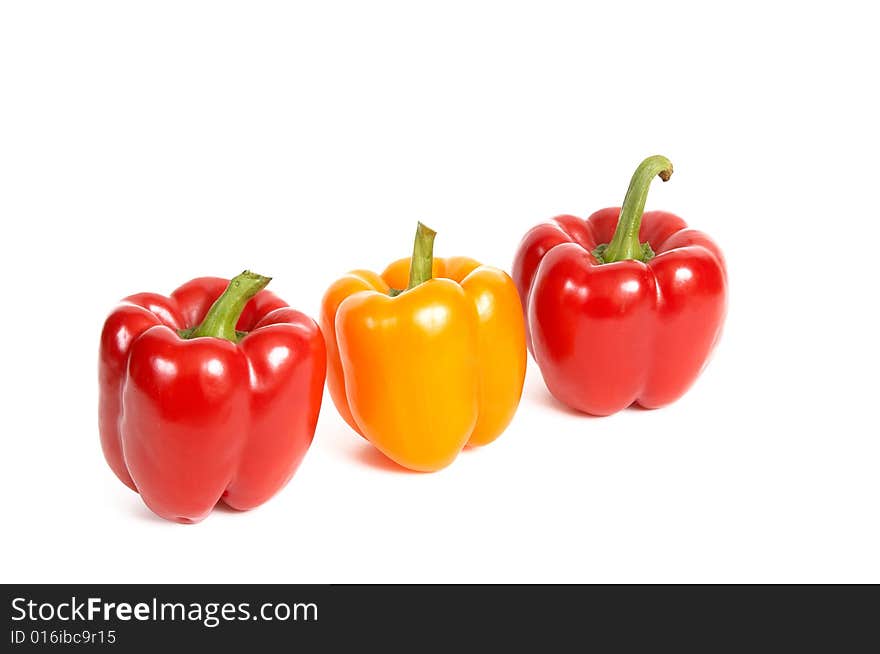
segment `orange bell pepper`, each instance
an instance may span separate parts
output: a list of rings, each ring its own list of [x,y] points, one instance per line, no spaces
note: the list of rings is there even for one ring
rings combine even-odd
[[[520,301],[514,283],[506,273],[465,257],[433,258],[434,231],[419,223],[412,257],[395,261],[380,275],[364,270],[352,271],[331,285],[323,298],[320,322],[328,350],[328,386],[335,405],[348,424],[392,460],[407,468],[419,471],[436,471],[450,464],[465,445],[484,445],[496,439],[511,421],[521,396],[526,366],[525,330]]]

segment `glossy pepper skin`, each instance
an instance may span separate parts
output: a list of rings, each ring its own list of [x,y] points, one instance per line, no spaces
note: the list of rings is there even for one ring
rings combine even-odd
[[[424,260],[418,239],[433,238],[433,232],[420,225],[413,257],[393,262],[381,275],[361,270],[351,272],[334,283],[324,295],[320,320],[328,351],[328,385],[333,401],[348,424],[397,464],[416,471],[436,471],[450,464],[465,445],[484,445],[496,439],[511,421],[521,396],[526,365],[525,330],[518,294],[510,277],[504,272],[463,257]],[[413,282],[413,270],[420,267],[423,281]]]
[[[594,415],[608,415],[635,403],[646,408],[662,407],[680,398],[691,386],[703,368],[720,335],[726,311],[727,279],[724,259],[718,246],[704,233],[690,228],[677,215],[659,211],[643,213],[649,180],[659,174],[665,182],[672,173],[671,163],[663,157],[647,158],[635,173],[623,207],[599,210],[585,220],[564,214],[527,232],[514,260],[513,275],[522,299],[528,322],[528,346],[552,395],[570,407]]]
[[[323,338],[315,322],[263,288],[269,279],[246,272],[231,281],[212,277],[195,278],[167,296],[144,292],[125,298],[106,318],[101,339],[99,369],[100,394],[99,421],[101,443],[107,462],[123,483],[140,493],[146,505],[162,518],[185,523],[200,522],[219,501],[243,511],[269,500],[292,477],[312,441],[322,398],[326,361]]]

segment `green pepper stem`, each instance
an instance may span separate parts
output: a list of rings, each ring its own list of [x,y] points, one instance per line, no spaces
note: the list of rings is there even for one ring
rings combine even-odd
[[[210,308],[202,322],[195,328],[180,334],[185,338],[212,337],[225,339],[234,342],[240,341],[240,335],[235,328],[241,314],[248,302],[261,290],[267,286],[272,279],[249,271],[245,271],[232,279],[225,290]]]
[[[649,187],[654,177],[659,176],[664,183],[671,177],[673,170],[672,163],[664,156],[656,155],[647,158],[639,165],[633,175],[623,202],[616,229],[612,239],[607,246],[598,248],[602,263],[608,263],[625,260],[637,260],[645,262],[654,255],[648,243],[642,244],[639,240],[639,232]]]
[[[436,232],[420,222],[418,222],[414,243],[410,267],[408,290],[413,288],[431,279],[433,267],[433,245],[436,234]]]

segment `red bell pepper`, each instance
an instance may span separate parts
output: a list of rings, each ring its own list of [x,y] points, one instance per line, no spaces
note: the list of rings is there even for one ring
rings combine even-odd
[[[526,313],[528,346],[552,395],[570,407],[595,415],[607,415],[635,403],[647,408],[661,407],[681,397],[698,377],[719,337],[726,312],[726,269],[721,251],[707,235],[688,227],[681,218],[663,211],[643,212],[650,182],[657,174],[664,182],[672,175],[672,164],[661,155],[647,158],[634,173],[622,207],[599,210],[585,221],[567,214],[529,230],[518,249],[512,270]]]
[[[323,394],[326,360],[324,341],[316,323],[264,289],[270,279],[246,271],[232,280],[208,277],[191,280],[166,297],[148,292],[126,297],[106,320],[101,338],[99,371],[100,391],[99,424],[102,447],[108,464],[123,483],[140,493],[147,506],[163,518],[191,524],[205,518],[219,501],[243,511],[267,501],[292,477],[312,441]]]

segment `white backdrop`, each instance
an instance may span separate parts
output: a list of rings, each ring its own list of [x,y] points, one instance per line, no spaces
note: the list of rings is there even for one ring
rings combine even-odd
[[[877,392],[878,112],[876,65],[880,52],[867,3],[610,3],[544,2],[346,3],[108,2],[4,3],[0,12],[0,212],[4,284],[0,481],[4,495],[1,581],[418,582],[880,582]],[[509,270],[516,244],[530,226],[563,211],[581,215],[621,201],[633,168],[654,152],[670,156],[677,170],[669,184],[654,184],[647,207],[672,210],[719,241],[728,259],[731,289],[727,327],[711,364],[689,394],[672,407],[592,418],[567,411],[551,400],[532,360],[520,409],[504,436],[434,475],[394,470],[347,428],[326,396],[314,443],[295,479],[273,501],[247,514],[218,510],[197,527],[166,523],[154,517],[105,465],[98,445],[96,357],[101,321],[118,298],[143,289],[164,292],[197,275],[233,275],[247,267],[274,277],[271,287],[292,305],[315,316],[324,288],[340,274],[355,267],[381,268],[409,251],[417,218],[436,228],[438,255],[465,254]]]

